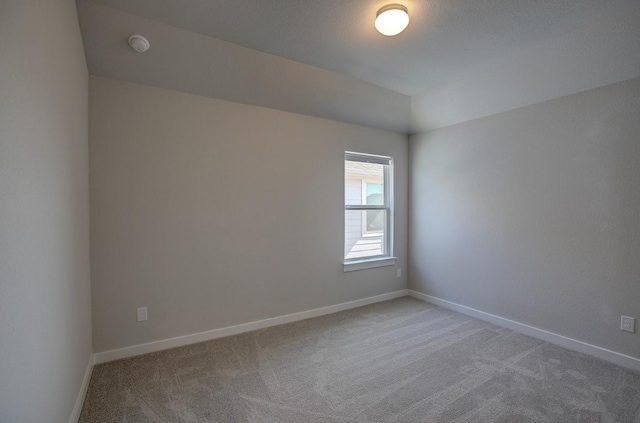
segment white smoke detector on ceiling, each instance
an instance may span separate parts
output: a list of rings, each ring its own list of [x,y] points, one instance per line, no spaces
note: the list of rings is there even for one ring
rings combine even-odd
[[[144,37],[140,35],[132,35],[128,38],[128,42],[132,49],[140,53],[146,52],[149,49],[150,45],[149,41]]]

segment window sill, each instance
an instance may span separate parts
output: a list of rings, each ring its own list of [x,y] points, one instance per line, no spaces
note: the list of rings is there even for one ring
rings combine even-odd
[[[378,258],[362,260],[346,262],[343,265],[343,272],[348,272],[367,269],[387,266],[391,266],[395,265],[396,257],[385,257],[381,258]]]

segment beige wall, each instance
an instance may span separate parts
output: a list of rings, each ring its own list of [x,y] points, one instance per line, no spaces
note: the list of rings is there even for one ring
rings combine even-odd
[[[407,136],[311,117],[112,80],[92,77],[90,83],[91,226],[94,348],[98,352],[336,304],[406,288],[406,278],[396,278],[395,266],[344,273],[342,267],[343,250],[344,150],[394,156],[396,173],[396,251],[399,267],[406,268]],[[148,306],[149,321],[137,324],[135,310],[138,306]]]
[[[620,315],[640,316],[640,78],[627,81],[411,137],[410,288],[437,297],[639,358],[640,354],[640,335],[620,332]]]
[[[21,0],[3,0],[0,4],[0,421],[4,423],[68,423],[91,353],[91,322],[89,268],[88,123],[88,80],[74,0],[27,1]]]

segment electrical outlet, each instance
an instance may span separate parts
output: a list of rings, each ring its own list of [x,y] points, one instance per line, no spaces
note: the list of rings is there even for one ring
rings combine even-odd
[[[623,331],[634,333],[635,331],[635,319],[631,317],[625,316],[621,316],[621,325],[620,329]]]
[[[137,308],[137,321],[139,322],[146,321],[147,319],[147,307],[139,307],[141,308]]]
[[[400,278],[402,275],[402,270],[399,268],[398,267],[396,274],[397,274],[397,278]]]

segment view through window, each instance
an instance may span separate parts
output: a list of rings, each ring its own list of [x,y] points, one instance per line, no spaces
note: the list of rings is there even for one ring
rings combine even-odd
[[[386,257],[391,256],[390,235],[390,224],[392,211],[390,207],[391,192],[390,175],[391,158],[364,154],[346,152],[345,157],[345,247],[344,256],[345,262]]]

